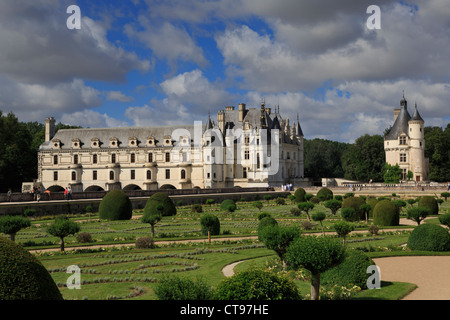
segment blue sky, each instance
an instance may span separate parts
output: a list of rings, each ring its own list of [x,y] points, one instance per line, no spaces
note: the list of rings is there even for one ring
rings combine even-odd
[[[0,5],[0,108],[4,113],[12,111],[23,121],[43,121],[49,115],[64,123],[89,127],[142,126],[186,124],[198,120],[206,121],[209,111],[214,119],[218,109],[244,102],[250,107],[258,107],[262,98],[271,107],[279,106],[283,116],[295,121],[299,113],[305,138],[321,138],[349,142],[364,134],[381,134],[393,121],[393,109],[398,107],[404,90],[411,113],[416,102],[427,125],[446,126],[450,119],[450,54],[450,7],[445,0],[416,1],[292,0],[125,0],[121,1],[29,0],[21,1],[3,0]],[[67,6],[77,4],[81,11],[81,30],[67,30]],[[381,8],[381,30],[369,30],[365,24],[370,15],[365,10],[374,3]]]

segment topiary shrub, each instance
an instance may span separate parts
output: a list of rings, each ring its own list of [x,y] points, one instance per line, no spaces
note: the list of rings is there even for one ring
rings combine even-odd
[[[365,219],[364,214],[364,212],[360,209],[361,205],[366,203],[365,202],[363,198],[350,196],[344,199],[342,203],[342,208],[352,208],[355,210],[354,217],[349,219],[351,220],[349,221],[355,221],[363,219]]]
[[[201,217],[200,221],[201,227],[201,231],[202,235],[208,235],[208,238],[210,242],[210,236],[213,235],[219,235],[220,233],[220,222],[217,216],[216,216],[212,214],[206,214]]]
[[[355,285],[363,289],[367,289],[367,280],[368,276],[367,271],[368,267],[375,264],[371,258],[359,250],[348,250],[344,261],[338,265],[321,274],[321,280],[324,284],[335,285],[346,287],[349,285]]]
[[[43,265],[31,254],[19,245],[4,237],[0,237],[0,300],[63,300],[61,293],[50,275]]]
[[[195,213],[199,213],[203,212],[203,209],[201,204],[193,204],[191,208],[191,212]]]
[[[375,206],[373,212],[373,223],[379,226],[398,226],[400,219],[399,210],[397,206],[393,202],[389,200],[380,200]]]
[[[274,218],[270,216],[266,216],[259,221],[258,228],[258,237],[261,241],[261,235],[262,229],[266,227],[266,226],[270,226],[277,225],[277,221]]]
[[[329,188],[325,187],[323,187],[318,191],[316,196],[320,201],[324,201],[333,199],[333,193]]]
[[[414,229],[411,233],[408,240],[407,245],[411,250],[440,251],[450,251],[450,235],[447,229],[438,225],[432,224],[421,224]]]
[[[207,284],[201,280],[193,281],[195,280],[174,276],[163,276],[155,288],[155,292],[159,300],[211,300],[213,297],[213,289]]]
[[[132,206],[131,202],[129,198],[123,191],[119,190],[112,190],[105,195],[101,201],[99,207],[99,215],[100,219],[115,220],[130,220],[132,216]]]
[[[221,281],[218,285],[215,291],[215,298],[218,300],[299,300],[302,298],[295,283],[290,279],[285,276],[281,276],[272,271],[260,269],[254,269],[246,271],[240,272],[227,279]]]
[[[230,199],[225,199],[227,200],[223,200],[220,206],[220,209],[227,212],[233,212],[237,209],[236,205],[234,201]]]
[[[423,207],[425,207],[429,208],[431,216],[432,215],[437,215],[439,211],[438,206],[438,204],[436,200],[433,196],[422,196],[419,201],[418,206]]]
[[[164,192],[157,192],[150,197],[147,201],[144,210],[144,216],[148,216],[153,215],[160,212],[162,216],[172,216],[176,215],[177,211],[176,207],[172,199]],[[157,209],[159,205],[162,205],[162,210]]]
[[[294,194],[296,203],[305,202],[306,200],[305,198],[306,192],[303,188],[299,188],[295,190]]]

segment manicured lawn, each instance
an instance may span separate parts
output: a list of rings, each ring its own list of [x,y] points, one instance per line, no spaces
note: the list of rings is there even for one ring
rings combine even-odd
[[[271,214],[282,225],[293,225],[301,228],[303,233],[323,233],[319,223],[311,221],[313,225],[306,229],[304,224],[308,221],[305,213],[295,217],[290,211],[297,206],[287,199],[285,205],[277,204],[275,200],[261,201],[264,206],[260,211],[249,202],[238,202],[236,211],[232,213],[221,212],[218,204],[203,205],[203,213],[191,212],[191,206],[177,206],[177,215],[163,218],[155,227],[155,242],[177,240],[177,244],[163,245],[159,243],[155,249],[135,249],[134,244],[137,238],[151,235],[150,225],[141,222],[142,210],[135,210],[131,221],[113,221],[99,220],[97,214],[85,215],[73,215],[69,217],[80,223],[82,232],[89,232],[94,242],[82,244],[78,242],[75,236],[65,238],[66,248],[84,246],[86,251],[68,251],[63,254],[55,252],[37,254],[38,258],[49,271],[66,299],[86,299],[93,300],[116,299],[141,299],[152,300],[157,299],[153,289],[161,276],[171,274],[196,279],[202,279],[212,286],[216,286],[224,277],[221,270],[226,265],[237,261],[246,260],[235,268],[237,272],[250,268],[264,267],[268,261],[273,261],[276,255],[257,240],[258,214],[264,212]],[[368,224],[364,221],[354,223],[356,232],[347,237],[346,244],[348,248],[362,250],[372,257],[390,255],[435,254],[435,253],[416,253],[404,250],[404,245],[408,239],[412,226],[405,226],[380,228],[379,234],[371,235],[368,231]],[[31,227],[21,230],[15,240],[29,250],[58,248],[60,239],[47,235],[46,230],[47,225],[53,222],[53,217],[33,219]],[[414,289],[415,285],[403,283],[386,283],[378,290],[365,290],[353,295],[353,299],[380,299],[393,300],[398,299]],[[213,237],[212,244],[191,242],[181,243],[180,241],[207,239],[201,234],[200,217],[206,213],[216,214],[221,224],[221,235]],[[328,215],[323,222],[325,230],[331,236],[337,237],[333,229],[333,224],[341,219],[340,212],[334,215],[321,204],[316,204],[310,214],[321,211]],[[81,290],[69,289],[64,286],[70,274],[66,273],[66,268],[72,264],[81,267]],[[309,295],[310,283],[297,277],[296,282],[303,296]],[[450,200],[440,205],[440,213],[450,212]],[[213,242],[218,236],[230,238],[228,242]],[[113,244],[130,244],[122,248],[109,248]],[[425,223],[439,223],[438,218],[434,216]],[[406,216],[406,207],[401,210],[401,218]],[[247,237],[247,240],[233,240],[238,237]],[[103,249],[94,249],[94,245],[102,245]]]

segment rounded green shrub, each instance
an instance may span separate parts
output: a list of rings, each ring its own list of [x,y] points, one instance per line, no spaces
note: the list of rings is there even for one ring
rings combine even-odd
[[[261,230],[265,228],[266,226],[270,226],[277,225],[277,221],[272,217],[271,216],[267,216],[263,218],[259,221],[258,228],[258,234],[260,239]]]
[[[429,208],[431,216],[432,215],[437,215],[439,211],[438,206],[438,204],[436,200],[433,196],[422,196],[419,201],[418,206],[425,207]]]
[[[367,280],[368,276],[367,271],[368,267],[375,264],[372,259],[363,252],[359,250],[348,250],[345,259],[338,265],[321,274],[321,281],[325,284],[344,286],[355,285],[363,289],[367,289]]]
[[[450,235],[447,229],[438,225],[432,224],[421,224],[414,229],[411,233],[408,240],[407,245],[411,250],[440,251],[450,251]]]
[[[251,270],[240,272],[227,279],[221,281],[218,285],[215,292],[215,298],[218,300],[300,300],[301,296],[295,283],[290,279],[285,276],[279,275],[272,271],[260,269],[251,269]]]
[[[4,237],[0,237],[0,300],[63,300],[62,296],[54,281],[44,266],[31,254],[19,245]]]
[[[100,219],[115,220],[130,220],[132,216],[132,206],[131,202],[129,198],[123,191],[119,190],[112,190],[105,195],[101,201],[99,207],[99,215]]]
[[[365,204],[365,200],[359,197],[348,197],[344,199],[342,203],[342,208],[353,208],[355,212],[353,217],[348,217],[349,222],[350,221],[356,221],[365,219],[364,213],[360,208],[362,204]]]
[[[227,200],[223,200],[220,206],[220,209],[227,212],[233,212],[237,209],[236,205],[234,201],[230,199],[225,199]]]
[[[161,216],[172,216],[176,215],[177,211],[176,207],[172,199],[168,195],[167,193],[163,192],[157,192],[150,197],[147,201],[144,210],[144,216],[148,216],[161,213]],[[162,205],[162,210],[158,210],[159,205]]]
[[[155,287],[155,292],[159,300],[211,300],[213,297],[213,289],[207,284],[202,280],[195,281],[191,279],[174,276],[164,276]]]
[[[303,188],[299,188],[295,190],[294,194],[295,198],[295,202],[298,203],[307,201],[305,199],[306,192]]]
[[[439,215],[439,220],[441,224],[446,226],[450,228],[450,214],[442,214],[444,215]]]
[[[329,188],[325,187],[323,187],[318,191],[316,196],[320,201],[324,201],[333,199],[333,193]]]
[[[397,206],[390,200],[380,200],[375,206],[373,212],[373,223],[379,226],[398,226],[400,219],[399,210]]]

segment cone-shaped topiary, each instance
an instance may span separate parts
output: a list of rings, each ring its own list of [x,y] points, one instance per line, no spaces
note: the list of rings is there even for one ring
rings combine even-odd
[[[361,220],[365,219],[364,213],[360,208],[362,204],[365,204],[365,200],[363,198],[357,197],[348,197],[343,200],[342,204],[342,208],[353,208],[355,212],[353,217],[348,217],[348,221],[354,221]]]
[[[373,224],[380,226],[398,226],[400,217],[399,214],[399,210],[397,206],[390,200],[380,200],[375,206],[373,210]]]
[[[425,207],[429,208],[431,216],[432,215],[437,215],[439,210],[438,208],[438,204],[436,200],[433,196],[422,196],[419,201],[418,206],[421,207]]]
[[[172,199],[168,195],[167,193],[163,192],[157,192],[150,197],[147,201],[144,210],[144,216],[152,215],[158,213],[158,206],[162,204],[161,216],[172,216],[176,215],[177,211],[176,207]]]
[[[112,190],[105,195],[101,201],[99,207],[99,215],[100,219],[115,220],[130,220],[132,216],[132,206],[131,202],[129,198],[123,191],[119,190]]]
[[[31,254],[19,245],[4,237],[0,237],[0,300],[63,300],[61,293],[50,275],[43,265]]]
[[[294,193],[295,199],[294,201],[297,203],[304,202],[306,201],[305,198],[306,191],[302,188],[297,188]]]
[[[318,191],[316,196],[319,200],[320,201],[324,201],[333,199],[333,193],[329,188],[325,187],[323,187]]]
[[[410,235],[408,240],[407,245],[411,250],[440,251],[450,251],[450,235],[447,229],[438,225],[432,224],[422,224],[414,228]]]

